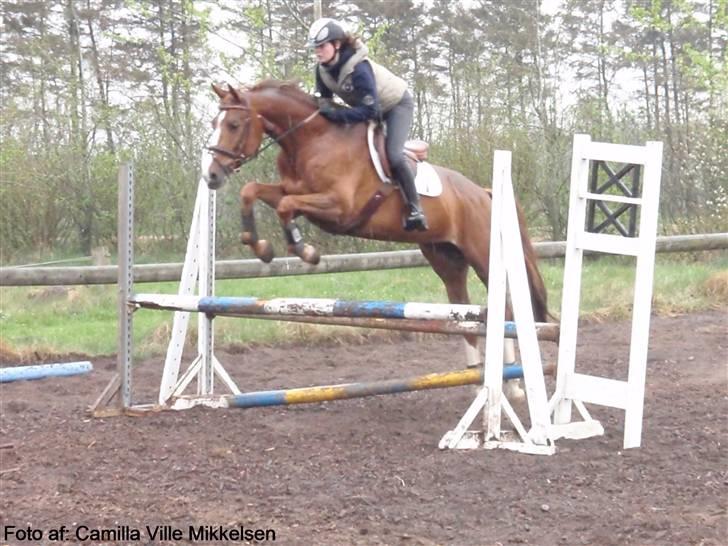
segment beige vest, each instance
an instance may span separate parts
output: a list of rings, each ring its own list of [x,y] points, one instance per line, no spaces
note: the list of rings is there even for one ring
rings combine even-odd
[[[392,109],[402,98],[407,89],[407,83],[384,67],[368,59],[368,48],[358,39],[354,44],[355,52],[352,56],[340,69],[338,80],[334,79],[322,65],[318,65],[318,72],[325,85],[351,106],[355,106],[358,98],[354,92],[351,76],[356,65],[366,59],[370,64],[373,70],[381,111],[386,112]]]

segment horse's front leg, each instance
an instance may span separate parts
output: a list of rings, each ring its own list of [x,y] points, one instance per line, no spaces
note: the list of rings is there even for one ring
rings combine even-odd
[[[315,247],[304,242],[301,232],[294,219],[297,215],[302,214],[320,221],[330,223],[338,223],[341,217],[342,208],[338,199],[334,194],[307,194],[303,195],[286,195],[280,201],[276,209],[285,233],[289,252],[301,258],[304,262],[316,265],[320,260],[320,253]]]
[[[240,193],[241,199],[241,216],[242,230],[240,238],[242,243],[250,247],[254,254],[265,263],[270,263],[274,256],[273,246],[269,241],[258,237],[254,214],[254,202],[259,199],[275,210],[284,196],[282,187],[277,184],[263,184],[256,182],[248,182],[242,189]]]

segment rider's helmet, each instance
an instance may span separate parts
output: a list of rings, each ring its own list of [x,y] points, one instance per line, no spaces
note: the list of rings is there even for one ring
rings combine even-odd
[[[347,34],[342,24],[335,20],[330,18],[322,18],[317,20],[311,25],[308,36],[308,47],[316,47],[328,42],[336,40],[344,40]]]

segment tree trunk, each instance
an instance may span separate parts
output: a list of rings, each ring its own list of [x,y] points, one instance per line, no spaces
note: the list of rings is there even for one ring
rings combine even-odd
[[[91,58],[93,65],[100,97],[103,108],[103,123],[106,136],[107,148],[111,154],[116,155],[112,129],[108,114],[110,110],[110,106],[100,67],[99,54],[91,14],[91,1],[87,0],[87,21],[89,36],[91,44]]]
[[[647,68],[647,64],[643,62],[642,67],[644,89],[645,105],[645,111],[647,127],[649,129],[653,129],[652,119],[652,115],[650,103],[650,98],[649,81]]]
[[[660,112],[659,89],[659,76],[658,69],[657,48],[656,37],[652,45],[652,67],[653,75],[654,97],[654,108],[655,130],[658,134],[660,130]]]

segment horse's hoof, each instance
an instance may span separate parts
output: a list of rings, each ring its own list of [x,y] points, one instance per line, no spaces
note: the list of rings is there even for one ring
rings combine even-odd
[[[252,232],[247,231],[243,231],[240,235],[240,240],[242,244],[251,246],[255,243],[254,238]]]
[[[305,262],[313,265],[317,265],[320,261],[320,254],[316,248],[308,244],[304,244],[303,250],[300,254],[300,258]]]
[[[258,258],[265,263],[269,263],[273,260],[274,256],[274,250],[272,245],[269,241],[265,240],[259,240],[253,247],[255,253]]]
[[[297,256],[306,263],[316,265],[320,262],[320,254],[313,246],[299,241],[297,244],[288,244],[288,254]]]

